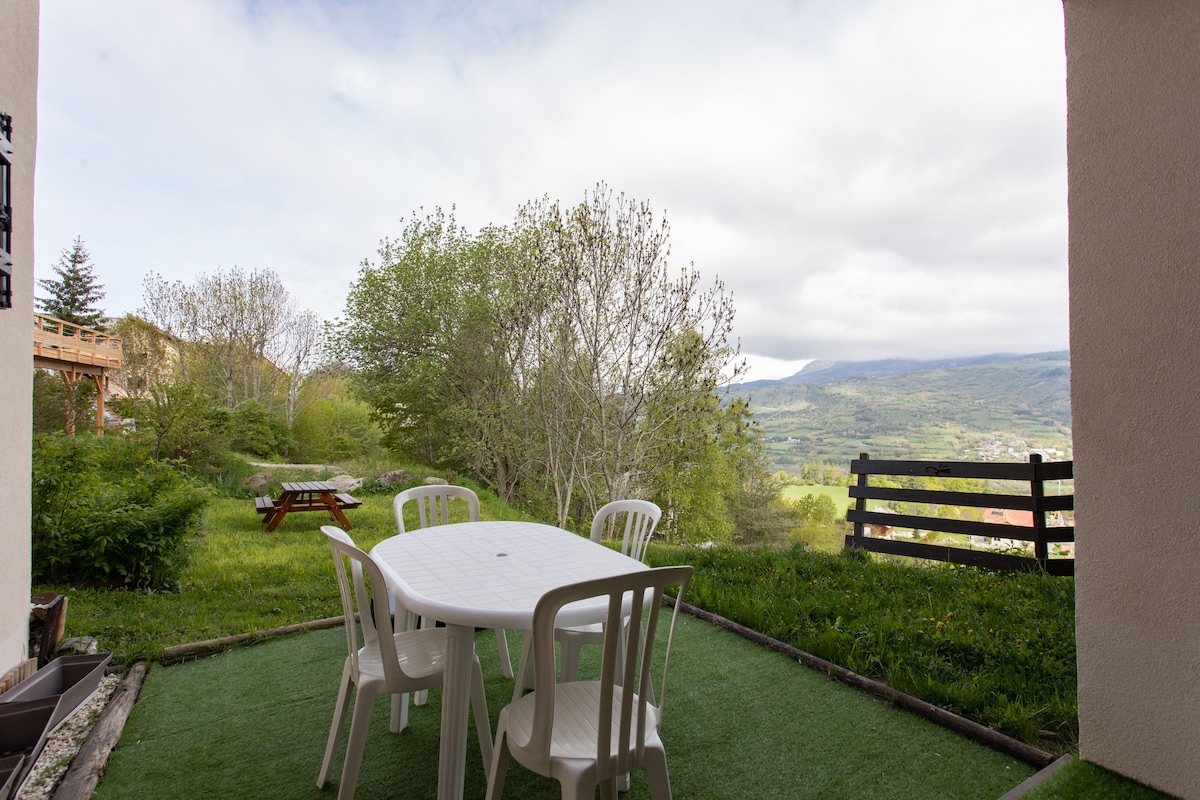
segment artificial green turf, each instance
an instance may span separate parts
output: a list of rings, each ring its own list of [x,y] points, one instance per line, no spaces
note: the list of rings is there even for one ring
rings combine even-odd
[[[701,621],[682,615],[671,667],[663,735],[676,798],[834,798],[985,798],[995,800],[1030,776],[1034,769],[832,680],[789,659]],[[344,631],[337,629],[288,636],[175,666],[152,668],[95,798],[205,798],[225,796],[289,798],[334,798],[345,744],[344,731],[330,783],[322,792],[315,785],[344,656]],[[388,704],[384,697],[377,704],[361,770],[357,798],[435,798],[440,695],[435,689],[427,706],[411,709],[409,729],[397,736],[387,732]],[[490,630],[479,647],[493,723],[513,684],[500,676]],[[523,800],[560,797],[558,785],[512,765],[504,797]],[[465,797],[482,797],[486,784],[473,731],[469,733]],[[644,775],[635,772],[628,800],[648,798]],[[519,633],[510,632],[512,653],[520,652]]]

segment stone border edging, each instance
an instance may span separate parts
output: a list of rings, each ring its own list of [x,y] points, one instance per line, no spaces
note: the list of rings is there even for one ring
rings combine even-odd
[[[53,800],[87,800],[91,798],[111,752],[117,744],[127,719],[132,710],[150,666],[145,660],[133,663],[125,678],[115,691],[69,767],[59,786],[53,792]]]
[[[841,682],[862,690],[950,729],[982,744],[1039,769],[1043,769],[1057,760],[1053,754],[1013,738],[876,681],[865,677],[735,622],[682,601],[679,606],[683,612],[788,656]],[[669,596],[663,599],[673,606],[676,601]]]

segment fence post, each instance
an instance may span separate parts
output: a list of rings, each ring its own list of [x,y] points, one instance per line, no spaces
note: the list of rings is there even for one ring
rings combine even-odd
[[[862,522],[854,522],[854,535],[856,539],[865,536],[864,525]],[[858,487],[863,488],[868,487],[869,475],[865,471],[858,474]],[[867,509],[867,500],[863,497],[857,498],[855,507],[858,512],[865,512]],[[865,461],[870,459],[868,453],[859,453],[859,461]]]
[[[1031,480],[1031,494],[1033,499],[1034,555],[1037,562],[1043,570],[1047,569],[1048,550],[1046,538],[1046,527],[1045,512],[1042,500],[1044,496],[1044,486],[1040,466],[1042,462],[1042,455],[1034,453],[1029,455],[1029,461],[1032,469]]]

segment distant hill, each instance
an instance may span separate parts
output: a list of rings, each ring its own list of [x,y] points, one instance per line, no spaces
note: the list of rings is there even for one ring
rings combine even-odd
[[[730,386],[728,394],[746,397],[767,437],[770,460],[775,468],[795,472],[806,462],[823,461],[845,466],[862,451],[879,458],[979,460],[1025,460],[1030,449],[1047,450],[1052,461],[1071,457],[1070,363],[1068,351],[1024,355],[1000,355],[921,361],[895,359],[869,362],[813,362],[789,378],[772,381],[756,381]]]
[[[1020,361],[1040,361],[1069,362],[1069,351],[1056,351],[1027,355],[998,354],[950,359],[920,360],[891,359],[859,362],[841,361],[813,361],[792,376],[783,379],[750,381],[732,386],[735,394],[772,386],[811,383],[828,385],[855,378],[867,378],[880,377],[906,372],[917,372]]]

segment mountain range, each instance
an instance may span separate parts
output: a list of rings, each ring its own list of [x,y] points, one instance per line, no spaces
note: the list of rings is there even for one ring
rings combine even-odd
[[[845,466],[862,451],[876,458],[979,460],[1025,460],[1031,450],[1043,451],[1049,461],[1071,458],[1070,363],[1068,350],[1024,355],[1003,354],[938,360],[814,361],[789,378],[746,382],[727,387],[728,395],[745,397],[765,436],[773,468],[796,473],[804,463],[823,462]]]

